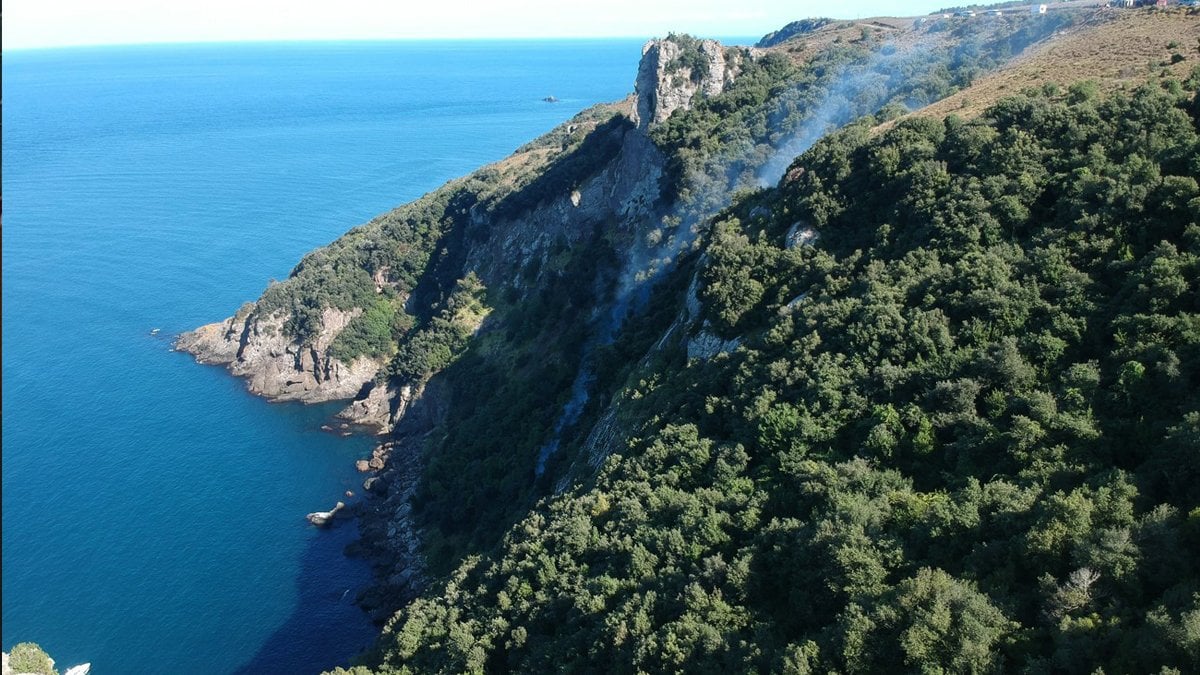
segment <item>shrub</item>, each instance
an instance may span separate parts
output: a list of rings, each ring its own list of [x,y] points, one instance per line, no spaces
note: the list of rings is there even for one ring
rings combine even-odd
[[[13,673],[34,673],[38,675],[58,675],[58,671],[54,668],[53,661],[49,656],[38,644],[30,642],[16,644],[12,649],[9,656],[9,665]]]

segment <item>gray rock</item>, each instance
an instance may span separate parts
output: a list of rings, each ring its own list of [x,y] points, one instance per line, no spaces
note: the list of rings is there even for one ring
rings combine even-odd
[[[678,109],[688,110],[696,96],[701,93],[709,97],[719,95],[735,79],[740,67],[736,60],[732,63],[727,62],[724,48],[715,40],[703,40],[699,42],[699,50],[707,62],[707,73],[694,73],[692,67],[680,65],[677,61],[684,49],[672,39],[649,40],[644,46],[635,85],[637,100],[634,120],[640,128],[645,129],[664,121]]]
[[[796,221],[789,229],[785,236],[785,245],[787,249],[793,249],[802,246],[812,246],[819,238],[819,233],[813,228],[803,221]]]
[[[734,338],[730,340],[724,340],[704,328],[699,333],[688,340],[687,351],[689,359],[710,359],[718,354],[732,352],[741,344],[741,338]]]
[[[322,312],[322,327],[310,344],[299,345],[284,333],[284,327],[289,317],[288,313],[278,312],[262,317],[253,303],[248,303],[233,316],[221,322],[206,325],[180,335],[175,342],[175,348],[193,354],[199,362],[224,365],[235,375],[246,378],[251,392],[275,401],[296,400],[309,403],[353,398],[384,364],[380,361],[361,356],[348,365],[330,356],[327,351],[337,336],[362,309],[355,308],[349,312],[327,307]]]
[[[324,512],[317,512],[309,513],[306,517],[309,522],[316,526],[326,526],[345,508],[345,504],[339,500],[332,510]]]

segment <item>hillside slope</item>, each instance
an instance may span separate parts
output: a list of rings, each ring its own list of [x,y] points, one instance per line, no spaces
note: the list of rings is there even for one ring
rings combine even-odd
[[[977,115],[1000,98],[1020,92],[1024,87],[1067,86],[1090,79],[1108,90],[1139,85],[1148,78],[1186,78],[1200,60],[1200,13],[1194,9],[1176,8],[1167,11],[1150,8],[1135,10],[1099,8],[1082,17],[1077,25],[1030,49],[1020,57],[972,83],[969,87],[914,113],[921,116],[940,117],[951,113],[963,116]]]
[[[976,118],[905,115],[969,88],[1065,31],[1074,38],[1141,18],[1137,11],[1100,21],[1084,10],[991,19],[801,25],[767,49],[738,49],[679,35],[646,44],[633,100],[587,112],[513,155],[358,229],[303,260],[291,277],[224,322],[181,337],[180,346],[247,377],[260,394],[306,400],[355,397],[343,415],[388,435],[373,461],[357,550],[375,561],[380,582],[359,599],[387,628],[367,664],[377,672],[814,670],[1053,671],[1196,669],[1199,585],[1185,553],[1200,544],[1195,338],[1200,241],[1195,79],[1163,76],[1102,98],[1099,86],[1041,87],[998,101]],[[1195,16],[1175,12],[1171,29],[1189,35]]]
[[[374,666],[380,671],[798,672],[1191,672],[1200,668],[1200,579],[1190,553],[1200,548],[1200,212],[1200,109],[1170,81],[1099,99],[1075,92],[1062,98],[1022,97],[1003,100],[974,122],[915,119],[875,136],[869,119],[820,142],[793,165],[782,185],[740,199],[717,219],[696,263],[698,318],[738,347],[712,358],[690,357],[688,340],[668,332],[620,395],[630,440],[605,461],[597,477],[542,503],[511,530],[494,553],[468,559],[441,585],[403,610],[385,632]]]

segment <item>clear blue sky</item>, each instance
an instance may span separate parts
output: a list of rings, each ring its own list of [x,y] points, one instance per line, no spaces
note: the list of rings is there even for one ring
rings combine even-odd
[[[684,31],[703,36],[759,36],[795,19],[816,16],[859,18],[882,15],[903,16],[922,14],[947,5],[954,0],[840,0],[834,3],[805,0],[608,0],[581,3],[565,0],[487,1],[472,0],[4,0],[2,26],[4,49],[56,46],[172,42],[268,40],[561,37],[659,36],[671,31]]]

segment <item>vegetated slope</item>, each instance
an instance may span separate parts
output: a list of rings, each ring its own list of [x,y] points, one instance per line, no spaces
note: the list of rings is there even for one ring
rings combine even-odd
[[[1146,458],[1186,447],[1186,417],[1162,405],[1147,419],[1110,397],[1113,378],[1159,388],[1150,355],[1115,353],[1101,333],[1118,316],[1114,296],[1157,241],[1129,243],[1141,223],[1194,221],[1195,131],[1180,92],[1151,90],[1099,106],[1086,86],[999,111],[993,121],[906,121],[884,134],[878,124],[955,93],[1088,13],[876,26],[834,22],[760,53],[677,36],[647,45],[633,103],[589,111],[515,154],[356,230],[304,259],[290,278],[228,320],[184,337],[180,345],[251,376],[262,393],[313,400],[359,389],[345,415],[390,432],[391,459],[367,484],[376,498],[363,509],[361,550],[372,554],[380,582],[359,600],[381,621],[403,606],[371,662],[381,670],[870,669],[902,663],[956,670],[1045,664],[1058,649],[1083,649],[1099,662],[1126,663],[1130,652],[1088,647],[1145,635],[1166,646],[1144,658],[1183,664],[1195,609],[1182,565],[1141,552],[1151,535],[1189,546],[1191,497],[1147,483],[1145,461],[1104,465],[1130,437],[1146,443]],[[1042,231],[1093,228],[1043,255]],[[1131,556],[1133,568],[1104,566],[1092,543]],[[789,171],[793,157],[856,118],[851,130],[824,140]],[[1190,238],[1163,233],[1187,257]],[[1190,353],[1172,345],[1184,374]],[[1122,226],[1139,207],[1155,214]],[[1061,612],[1044,599],[1062,590]]]
[[[1003,62],[1034,39],[1073,21],[1069,14],[1045,22],[1025,15],[988,23],[950,22],[927,46],[898,48],[875,31],[845,30],[820,50],[800,56],[781,50],[754,52],[678,36],[650,44],[638,76],[638,101],[590,110],[496,165],[482,169],[357,229],[303,259],[290,276],[230,318],[181,337],[179,346],[249,377],[252,390],[276,398],[315,400],[355,396],[344,416],[392,434],[400,451],[371,485],[362,547],[378,565],[380,583],[361,599],[380,621],[423,588],[424,580],[451,571],[466,556],[488,549],[545,494],[591,474],[591,461],[623,441],[625,426],[610,401],[673,318],[687,280],[667,272],[695,261],[693,250],[711,215],[728,204],[733,193],[775,181],[793,156],[828,131],[884,107],[894,115],[944,97]],[[665,105],[677,112],[658,125],[654,121]],[[631,314],[639,319],[616,330]]]
[[[903,101],[929,102],[943,97],[1002,60],[997,45],[1010,45],[1005,38],[1036,23],[1019,17],[998,33],[963,26],[965,34],[926,50],[897,51],[867,35],[839,43],[798,63],[777,50],[754,59],[732,53],[726,62],[738,63],[736,74],[719,95],[699,98],[658,126],[630,130],[626,139],[646,139],[655,151],[633,150],[637,164],[661,175],[631,212],[624,205],[582,227],[570,225],[574,238],[555,237],[550,244],[525,250],[504,243],[508,226],[492,225],[489,233],[500,245],[462,244],[488,288],[485,301],[494,310],[477,335],[464,343],[433,339],[432,345],[456,345],[456,360],[423,370],[438,396],[426,399],[440,414],[409,417],[397,430],[408,445],[420,445],[426,461],[410,509],[422,532],[423,551],[435,574],[450,572],[464,556],[488,550],[543,494],[593,473],[591,464],[621,442],[626,432],[612,401],[634,368],[673,321],[689,280],[668,271],[694,262],[697,237],[711,215],[729,203],[731,194],[774,180],[786,165],[777,148],[796,148],[857,117]],[[639,86],[639,95],[672,88],[677,77],[668,63],[664,81]],[[528,189],[522,193],[531,206],[558,193]],[[505,274],[493,273],[499,251],[511,252]],[[630,149],[620,149],[607,160],[615,166],[631,161]],[[381,509],[386,515],[404,508],[393,502]],[[697,44],[677,37],[685,54]],[[587,172],[573,177],[574,184],[588,184]],[[639,317],[617,333],[616,329],[630,315]],[[405,355],[412,340],[401,341],[399,355]],[[547,218],[546,228],[560,228]]]
[[[1200,578],[1194,563],[1200,532],[1200,109],[1174,79],[1100,99],[1085,91],[1004,99],[976,120],[913,118],[875,136],[870,118],[823,140],[795,162],[780,186],[744,196],[717,218],[699,256],[674,275],[696,274],[700,316],[718,337],[741,339],[735,350],[689,359],[687,343],[668,334],[621,392],[623,418],[634,427],[628,444],[606,459],[596,479],[548,499],[509,531],[497,551],[468,559],[444,582],[403,610],[384,633],[376,671],[807,672],[1095,672],[1179,672],[1200,670]],[[677,283],[664,282],[655,301],[669,302]]]

